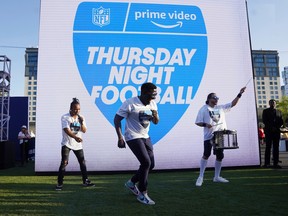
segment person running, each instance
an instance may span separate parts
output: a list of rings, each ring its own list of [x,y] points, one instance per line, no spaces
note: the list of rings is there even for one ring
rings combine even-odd
[[[70,151],[72,150],[77,158],[79,163],[82,176],[83,186],[88,187],[95,186],[88,178],[87,174],[87,170],[84,155],[83,146],[82,133],[85,133],[87,129],[84,117],[80,113],[80,103],[77,98],[73,98],[73,100],[70,105],[70,109],[69,113],[65,114],[61,117],[62,131],[62,140],[61,145],[62,143],[61,156],[61,161],[58,173],[58,183],[55,190],[62,190],[64,177],[65,169],[68,164],[69,156]]]
[[[224,105],[218,105],[219,96],[217,97],[216,93],[210,93],[207,97],[206,104],[200,109],[196,118],[195,124],[200,127],[203,127],[204,137],[204,152],[202,157],[200,161],[200,173],[198,178],[196,182],[196,186],[202,186],[204,174],[207,165],[208,159],[211,155],[213,139],[213,132],[222,130],[227,129],[225,117],[225,112],[231,111],[229,110],[236,105],[247,87],[243,87],[240,92],[235,99],[231,102]],[[213,152],[216,156],[215,167],[215,173],[213,181],[215,182],[219,182],[226,183],[230,181],[220,176],[221,168],[222,161],[224,157],[224,149],[214,149]]]
[[[154,124],[158,124],[159,119],[156,102],[154,100],[157,94],[157,87],[152,83],[144,83],[141,87],[141,92],[140,96],[132,97],[124,102],[117,112],[114,118],[114,123],[118,139],[118,148],[126,148],[125,140],[129,147],[140,163],[140,166],[135,175],[124,184],[132,193],[136,195],[139,202],[149,205],[154,205],[155,203],[148,195],[147,191],[149,171],[153,169],[155,164],[154,158],[153,147],[150,138],[148,134],[151,120]],[[126,119],[124,139],[122,133],[121,126],[121,122],[124,118]]]

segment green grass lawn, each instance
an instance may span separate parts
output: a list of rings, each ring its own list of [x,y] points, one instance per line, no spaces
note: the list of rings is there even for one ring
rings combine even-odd
[[[4,170],[0,170],[0,215],[112,215],[130,215],[136,216],[147,215],[151,216],[156,215],[184,215],[199,215],[203,216],[220,215],[264,215],[275,216],[288,214],[288,169],[283,169],[279,170],[256,168],[238,169],[224,169],[221,175],[231,181],[226,184],[212,182],[214,170],[207,170],[202,187],[195,187],[195,181],[198,177],[199,171],[154,172],[150,174],[149,181],[149,195],[157,204],[153,206],[147,206],[142,204],[137,201],[135,196],[128,192],[123,184],[130,178],[131,174],[102,174],[88,175],[96,187],[90,188],[85,188],[81,186],[81,175],[66,175],[64,186],[62,191],[55,191],[56,176],[51,176],[35,175],[33,163],[31,163],[26,167],[16,167]]]

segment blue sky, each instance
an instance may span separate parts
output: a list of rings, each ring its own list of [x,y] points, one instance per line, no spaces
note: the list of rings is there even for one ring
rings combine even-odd
[[[11,59],[11,81],[10,96],[24,96],[24,75],[25,67],[24,56],[26,47],[38,47],[39,20],[40,14],[40,0],[0,0],[1,9],[0,18],[1,22],[0,41],[0,55],[5,55]],[[278,50],[280,58],[280,71],[284,70],[284,66],[288,66],[288,43],[287,39],[288,31],[287,24],[288,18],[287,16],[288,0],[247,0],[252,49],[274,50]]]

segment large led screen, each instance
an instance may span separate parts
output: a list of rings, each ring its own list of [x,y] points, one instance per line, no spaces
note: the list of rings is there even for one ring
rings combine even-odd
[[[151,125],[150,134],[153,144],[156,163],[155,169],[176,169],[197,168],[203,153],[203,129],[194,124],[198,111],[205,103],[208,93],[215,92],[220,97],[219,104],[231,102],[237,95],[242,87],[248,86],[239,102],[226,116],[228,130],[236,130],[239,148],[225,150],[224,167],[260,165],[257,129],[257,120],[252,72],[250,42],[245,0],[191,0],[111,1],[58,1],[42,0],[41,5],[37,96],[36,151],[36,172],[57,171],[60,163],[61,139],[62,139],[61,116],[68,112],[72,98],[77,97],[81,104],[81,114],[85,116],[88,130],[84,135],[84,150],[88,171],[113,171],[138,169],[139,164],[129,148],[121,149],[117,148],[117,138],[113,123],[114,116],[123,101],[128,98],[139,95],[141,83],[152,82],[157,85],[158,95],[156,99],[159,111],[160,121],[158,125]],[[72,152],[67,171],[79,171],[79,166]],[[213,166],[215,156],[211,156],[207,166]]]

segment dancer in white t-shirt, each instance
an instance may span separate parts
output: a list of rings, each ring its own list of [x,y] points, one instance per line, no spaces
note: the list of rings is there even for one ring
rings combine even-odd
[[[207,97],[206,103],[199,111],[195,123],[198,126],[203,127],[204,137],[204,152],[200,162],[200,173],[198,178],[196,182],[196,186],[201,186],[203,182],[204,173],[207,165],[208,159],[211,155],[212,147],[213,132],[216,131],[227,129],[225,117],[225,113],[229,111],[232,107],[236,105],[247,87],[243,87],[240,92],[235,99],[231,102],[224,105],[217,105],[219,99],[215,93],[210,93]],[[214,154],[216,155],[215,168],[215,173],[213,181],[215,182],[219,182],[226,183],[230,181],[220,176],[222,159],[224,158],[223,149],[214,149]]]
[[[61,153],[61,161],[58,173],[58,183],[55,190],[62,190],[64,177],[65,169],[68,164],[69,156],[70,151],[72,150],[77,158],[79,163],[82,176],[83,186],[87,187],[94,186],[88,178],[87,174],[87,170],[85,161],[83,148],[82,143],[83,142],[82,137],[82,133],[85,133],[87,129],[86,124],[84,117],[80,113],[80,103],[77,98],[73,98],[73,100],[70,105],[70,109],[69,113],[65,114],[61,117],[62,131],[62,139],[61,146],[62,144]]]
[[[125,148],[125,140],[129,147],[140,163],[140,167],[136,173],[125,185],[130,191],[136,195],[139,202],[150,205],[156,204],[148,195],[147,192],[148,177],[149,171],[153,169],[155,164],[154,159],[153,147],[148,133],[151,121],[155,124],[159,123],[159,118],[157,110],[157,106],[154,100],[157,94],[157,87],[152,83],[144,83],[141,87],[141,95],[126,100],[119,109],[116,114],[114,120],[115,127],[118,138],[118,148]],[[121,121],[125,118],[126,120],[124,138],[123,137],[121,127]]]

